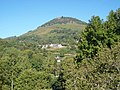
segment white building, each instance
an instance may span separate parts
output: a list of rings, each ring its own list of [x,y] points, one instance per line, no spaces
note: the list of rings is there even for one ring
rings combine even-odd
[[[65,47],[60,44],[45,44],[47,45],[43,45],[42,48],[43,49],[47,49],[48,47],[53,48],[61,48]]]

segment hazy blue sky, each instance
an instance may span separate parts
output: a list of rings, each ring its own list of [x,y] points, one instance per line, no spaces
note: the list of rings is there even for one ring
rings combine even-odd
[[[105,20],[110,10],[114,10],[114,11],[119,8],[120,8],[120,0],[0,0],[0,38],[3,38],[11,36],[17,36],[22,34],[30,30],[33,30],[39,26],[52,19],[56,17],[63,16],[68,16],[80,19],[81,20],[88,22],[88,20],[92,17],[90,16],[97,15],[101,17],[101,18]]]

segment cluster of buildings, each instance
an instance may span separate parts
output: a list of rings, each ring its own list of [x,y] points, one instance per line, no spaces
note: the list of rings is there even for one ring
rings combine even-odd
[[[43,45],[42,48],[42,49],[53,48],[61,48],[66,47],[60,44],[45,44],[47,45]]]

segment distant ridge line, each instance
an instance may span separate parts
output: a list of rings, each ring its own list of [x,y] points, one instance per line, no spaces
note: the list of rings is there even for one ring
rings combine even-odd
[[[55,18],[40,26],[43,27],[50,26],[58,24],[66,24],[70,23],[83,24],[81,25],[86,24],[88,23],[85,22],[75,18],[69,17],[60,16],[60,17]]]

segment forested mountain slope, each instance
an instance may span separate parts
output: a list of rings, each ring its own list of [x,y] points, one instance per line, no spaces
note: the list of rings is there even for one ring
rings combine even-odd
[[[56,18],[40,26],[36,29],[32,31],[30,31],[18,37],[8,38],[6,39],[16,39],[16,42],[26,42],[26,41],[30,43],[43,44],[52,44],[50,43],[57,44],[55,43],[64,44],[62,43],[67,44],[72,44],[76,42],[76,40],[77,42],[81,31],[86,27],[87,23],[84,22],[75,18],[69,17],[65,17],[61,16],[63,17]]]

